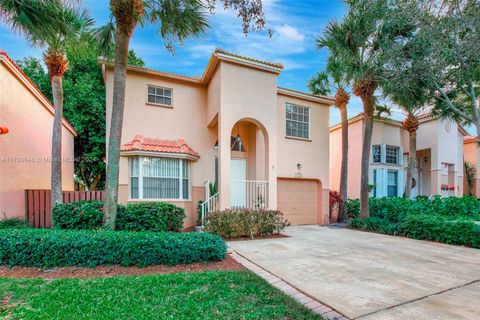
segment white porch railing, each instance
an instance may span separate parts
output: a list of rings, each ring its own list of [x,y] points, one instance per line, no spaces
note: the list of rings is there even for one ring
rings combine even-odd
[[[244,180],[232,180],[231,183],[231,208],[238,209],[268,209],[268,181]]]
[[[212,212],[220,210],[219,205],[219,194],[217,191],[217,193],[213,195],[210,197],[200,205],[201,214],[202,226],[204,221],[204,220],[207,215]]]
[[[231,183],[231,204],[230,208],[235,209],[268,209],[268,181],[244,180],[233,180]],[[220,210],[220,202],[219,204],[220,196],[218,192],[217,193],[207,198],[207,200],[201,203],[200,206],[202,225],[203,225],[204,220],[208,214]],[[206,193],[206,198],[209,194],[208,187],[208,182],[205,183]]]

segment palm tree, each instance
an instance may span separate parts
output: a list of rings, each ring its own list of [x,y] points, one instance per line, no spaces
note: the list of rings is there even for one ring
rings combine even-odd
[[[106,26],[99,30],[98,34],[114,40],[114,76],[112,110],[107,152],[106,194],[105,205],[105,226],[114,230],[117,209],[119,165],[121,137],[125,99],[127,62],[130,40],[138,23],[148,23],[159,26],[159,34],[164,41],[166,48],[173,52],[175,42],[183,43],[188,38],[203,36],[209,26],[205,16],[208,11],[213,13],[215,9],[215,0],[166,0],[162,1],[148,0],[110,0],[110,7],[113,20]],[[263,28],[265,23],[261,0],[222,0],[224,7],[234,9],[242,19],[244,32]],[[110,41],[100,41],[107,49],[112,47]]]
[[[395,81],[398,77],[402,77],[402,71],[399,65],[390,63],[406,43],[406,39],[414,33],[415,28],[406,17],[409,15],[409,3],[399,3],[383,1],[355,0],[348,0],[349,10],[341,22],[332,21],[328,24],[322,36],[317,39],[317,45],[321,48],[326,48],[342,64],[347,81],[353,84],[353,93],[361,99],[363,107],[364,119],[363,141],[361,163],[361,185],[360,200],[361,206],[360,217],[369,217],[369,168],[371,144],[376,103],[376,90],[386,82],[390,83]]]
[[[340,110],[342,129],[342,160],[341,165],[340,188],[341,202],[339,206],[339,222],[345,222],[347,218],[346,209],[345,205],[347,200],[348,176],[348,121],[347,106],[350,99],[350,95],[347,91],[346,87],[348,83],[344,76],[342,68],[338,61],[337,62],[333,56],[330,56],[325,71],[317,73],[309,82],[308,87],[313,94],[327,95],[332,93],[332,85],[334,86],[333,90],[335,90],[335,106]]]
[[[88,16],[86,11],[75,8],[59,0],[19,1],[0,0],[0,10],[5,16],[5,22],[13,29],[23,33],[32,45],[46,48],[43,57],[51,79],[53,103],[55,109],[52,134],[51,171],[51,206],[62,202],[62,172],[61,167],[62,127],[63,93],[62,79],[68,64],[65,52],[66,45],[73,43],[93,22]]]
[[[467,191],[469,195],[474,196],[473,191],[473,189],[475,181],[476,171],[477,173],[475,166],[471,162],[465,161],[464,164],[464,171],[468,189]]]

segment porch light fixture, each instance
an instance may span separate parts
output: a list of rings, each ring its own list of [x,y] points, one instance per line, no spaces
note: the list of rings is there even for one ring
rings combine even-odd
[[[239,123],[237,123],[237,135],[234,140],[231,146],[231,150],[234,150],[236,146],[236,150],[241,151],[243,151],[244,150],[243,145],[243,143],[240,136],[239,131]]]
[[[297,164],[297,169],[300,170],[301,170],[302,166],[302,164],[300,163]]]

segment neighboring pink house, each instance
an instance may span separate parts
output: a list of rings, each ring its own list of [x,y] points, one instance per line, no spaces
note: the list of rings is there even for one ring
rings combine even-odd
[[[54,108],[34,84],[5,52],[0,50],[0,128],[0,180],[0,220],[4,217],[25,217],[25,189],[50,189],[51,167],[51,145]],[[62,155],[64,159],[62,166],[63,189],[68,190],[73,190],[74,184],[74,171],[73,167],[74,147],[74,138],[77,134],[74,129],[67,121],[63,119],[62,148]]]
[[[265,62],[217,50],[212,55],[201,77],[184,76],[132,66],[128,66],[120,169],[119,202],[148,201],[167,201],[185,208],[188,216],[185,222],[186,228],[195,226],[198,202],[204,202],[203,207],[208,211],[220,208],[264,208],[281,210],[293,224],[323,223],[324,217],[328,212],[329,160],[328,156],[329,134],[329,107],[333,102],[332,98],[313,95],[277,86],[277,79],[283,68],[281,64]],[[111,115],[113,80],[113,65],[100,60],[106,86],[107,124],[107,140]],[[207,181],[218,183],[218,195],[209,195]]]
[[[480,149],[477,137],[471,136],[465,136],[463,141],[464,145],[464,161],[471,163],[475,167],[476,171],[475,179],[473,184],[472,193],[475,197],[480,198]],[[466,181],[464,182],[465,193],[468,193]]]
[[[463,196],[463,138],[467,133],[454,122],[437,119],[430,116],[425,115],[418,118],[420,123],[417,133],[417,168],[415,168],[413,177],[415,186],[412,191],[413,196],[424,195]],[[370,161],[370,182],[374,187],[370,195],[377,197],[389,196],[402,196],[404,192],[409,142],[407,132],[403,129],[400,121],[389,119],[376,119],[374,123]],[[362,143],[364,120],[363,113],[349,119],[349,145],[348,198],[358,198],[360,194],[360,180]],[[330,127],[330,189],[339,191],[341,156],[341,124]]]

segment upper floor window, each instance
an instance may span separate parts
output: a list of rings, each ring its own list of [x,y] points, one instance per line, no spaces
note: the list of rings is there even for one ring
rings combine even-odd
[[[286,106],[286,135],[290,137],[296,137],[305,139],[309,139],[310,129],[310,108],[287,103]]]
[[[399,147],[387,146],[386,147],[386,163],[391,164],[399,164]]]
[[[373,145],[372,148],[373,159],[373,163],[381,163],[381,145]]]
[[[172,89],[165,88],[148,85],[148,102],[170,106],[172,105]]]
[[[135,199],[189,199],[190,194],[189,173],[190,169],[188,160],[172,158],[148,157],[142,157],[138,156],[130,158],[130,198]]]
[[[396,165],[400,164],[400,148],[395,146],[381,145],[372,145],[372,162],[375,163],[381,163],[392,164]]]

